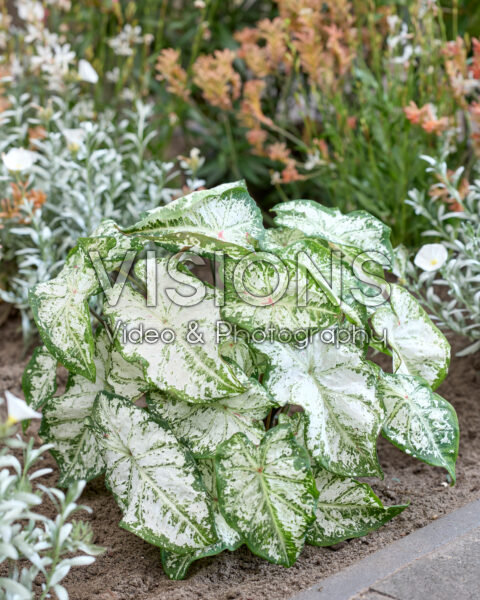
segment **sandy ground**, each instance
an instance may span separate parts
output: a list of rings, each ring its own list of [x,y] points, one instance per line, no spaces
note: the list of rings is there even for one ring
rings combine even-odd
[[[159,550],[117,527],[122,514],[105,488],[101,477],[86,487],[82,500],[93,508],[93,514],[84,516],[92,522],[97,542],[108,549],[91,567],[74,569],[64,581],[73,600],[190,600],[194,599],[225,600],[287,599],[295,592],[314,584],[372,552],[480,496],[480,356],[453,358],[449,377],[438,391],[455,406],[460,421],[461,435],[460,451],[457,466],[458,480],[455,487],[446,486],[445,472],[416,461],[397,450],[383,439],[379,440],[378,453],[386,478],[370,482],[386,504],[412,503],[410,507],[392,522],[364,538],[341,543],[336,549],[306,547],[296,564],[289,569],[270,564],[252,555],[246,548],[199,561],[191,566],[187,581],[170,582],[162,572]],[[27,358],[22,358],[22,345],[18,320],[10,319],[0,330],[0,393],[7,389],[19,395],[21,376]],[[53,485],[57,477],[54,472],[43,482]],[[54,466],[53,458],[45,459],[45,466]],[[30,433],[36,434],[37,424],[31,426]],[[458,340],[453,340],[453,347],[460,348]]]

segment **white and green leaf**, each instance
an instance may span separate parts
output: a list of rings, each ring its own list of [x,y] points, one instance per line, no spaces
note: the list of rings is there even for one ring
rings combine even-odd
[[[110,362],[109,371],[107,377],[107,383],[115,394],[129,399],[133,401],[137,399],[151,387],[145,380],[142,366],[140,364],[127,361],[116,348],[112,348],[110,355]]]
[[[162,563],[164,570],[169,578],[177,580],[185,578],[189,566],[195,561],[206,557],[215,555],[225,550],[235,551],[243,542],[241,536],[233,529],[228,525],[220,511],[219,505],[215,471],[213,461],[209,459],[206,460],[199,460],[197,464],[202,475],[202,479],[209,495],[210,500],[212,504],[215,526],[219,541],[212,545],[188,554],[180,554],[162,550]]]
[[[50,353],[71,372],[80,374],[92,381],[95,381],[95,366],[93,358],[94,344],[87,298],[99,292],[99,285],[95,272],[81,250],[77,248],[70,253],[62,270],[58,276],[50,281],[38,284],[29,292],[29,302],[42,340]]]
[[[377,529],[403,511],[407,505],[384,507],[380,500],[366,483],[360,483],[352,479],[338,476],[321,469],[316,478],[316,486],[319,494],[316,512],[316,519],[307,535],[307,543],[316,546],[329,546],[344,540],[359,537]]]
[[[113,328],[118,321],[123,323],[126,331],[136,328],[153,329],[160,331],[167,328],[174,332],[175,340],[168,344],[159,339],[156,343],[148,343],[144,340],[134,344],[129,335],[121,336],[118,342],[121,352],[126,360],[138,363],[143,366],[145,377],[148,383],[185,401],[204,403],[219,398],[231,397],[242,393],[245,389],[235,376],[231,366],[221,359],[216,341],[215,330],[216,322],[220,320],[219,308],[215,306],[213,292],[207,288],[205,298],[195,306],[179,306],[168,298],[165,289],[175,287],[175,283],[168,274],[166,259],[157,261],[157,278],[158,284],[157,301],[154,307],[148,307],[145,298],[128,284],[124,288],[117,304],[113,307],[106,303],[103,311],[110,318]],[[202,335],[203,342],[191,343],[196,341],[195,336],[189,335],[191,321]]]
[[[218,446],[236,433],[241,432],[245,434],[247,438],[255,444],[259,444],[265,432],[263,420],[274,404],[273,400],[259,382],[244,375],[237,373],[239,379],[247,389],[243,394],[207,404],[193,404],[152,392],[148,397],[148,408],[152,414],[167,421],[171,427],[176,437],[184,442],[196,457],[207,458],[215,455]]]
[[[262,238],[264,233],[261,211],[249,194],[244,181],[220,185],[210,190],[196,191],[167,205],[151,210],[136,224],[124,231],[128,234],[151,239],[174,252],[187,248],[200,254],[211,256],[218,251],[223,251],[233,257],[240,257],[254,250],[258,240]]]
[[[235,435],[220,446],[215,461],[220,508],[228,524],[239,533],[252,552],[272,562],[286,566],[292,565],[303,548],[306,533],[313,521],[317,494],[306,451],[296,443],[288,426],[278,426],[267,432],[259,446],[255,446],[241,433]]]
[[[305,349],[297,349],[285,344],[267,342],[257,346],[270,357],[271,366],[263,383],[279,405],[293,404],[303,406],[307,420],[306,437],[307,447],[314,460],[325,468],[339,475],[350,476],[379,476],[381,472],[377,457],[376,442],[384,417],[384,411],[376,390],[378,367],[365,360],[363,350],[352,344],[329,344],[322,341],[320,334],[316,334]]]
[[[104,464],[97,441],[88,426],[87,418],[91,415],[93,404],[98,393],[108,387],[106,383],[106,373],[108,369],[108,362],[109,340],[105,330],[101,330],[96,340],[94,359],[96,370],[96,378],[95,383],[79,374],[70,374],[65,393],[58,397],[50,397],[43,409],[43,416],[39,433],[45,442],[53,444],[52,453],[58,463],[60,471],[60,486],[67,486],[78,480],[91,480],[103,472]]]
[[[307,334],[329,326],[338,321],[340,309],[333,304],[311,276],[307,276],[302,283],[306,288],[298,289],[297,270],[295,263],[275,258],[282,263],[285,276],[285,289],[281,284],[276,266],[270,262],[259,260],[251,263],[242,275],[237,268],[240,264],[230,260],[226,262],[224,279],[225,285],[225,303],[221,310],[222,318],[251,332],[261,330],[265,332],[272,331],[276,340],[282,330],[290,332],[291,336],[297,335],[298,341]],[[306,305],[302,307],[302,301],[305,294],[307,300]],[[255,258],[262,255],[251,255]]]
[[[297,242],[306,238],[305,234],[300,230],[284,227],[278,227],[266,229],[263,239],[260,242],[260,248],[262,251],[271,252],[277,254],[281,254],[284,249]]]
[[[195,462],[184,446],[180,444],[166,425],[155,420],[143,409],[137,407],[127,400],[102,391],[97,397],[92,414],[91,427],[101,447],[106,465],[106,482],[123,512],[123,518],[119,526],[134,533],[146,541],[170,551],[186,554],[216,543],[218,539],[215,529],[210,501]]]
[[[390,239],[391,229],[367,212],[362,210],[356,211],[343,215],[338,208],[329,208],[310,200],[295,200],[276,205],[273,209],[277,214],[274,220],[276,225],[299,230],[309,237],[319,238],[328,242],[334,247],[340,248],[353,257],[360,252],[379,252],[386,256],[393,265],[393,251]]]
[[[408,454],[431,465],[445,468],[455,482],[455,465],[458,453],[459,441],[459,429],[458,420],[453,406],[437,394],[433,392],[425,381],[419,378],[405,375],[383,374],[380,381],[380,391],[386,411],[386,417],[383,427],[383,435],[396,446]]]
[[[447,373],[450,361],[450,346],[444,335],[432,322],[425,311],[411,294],[403,288],[392,284],[390,302],[376,311],[372,317],[372,324],[378,336],[382,337],[385,332],[387,338],[387,342],[394,352],[393,370],[398,373],[422,377],[435,389],[444,379]]]
[[[41,408],[50,397],[53,396],[57,388],[57,359],[53,357],[45,347],[40,346],[35,349],[33,354],[23,373],[22,382],[22,387],[25,397],[26,402],[35,410]]]

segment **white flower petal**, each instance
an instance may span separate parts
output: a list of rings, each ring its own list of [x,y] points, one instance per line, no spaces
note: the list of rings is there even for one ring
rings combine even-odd
[[[447,249],[441,244],[427,244],[422,246],[415,257],[414,264],[421,269],[428,272],[436,271],[442,267],[445,263],[447,261],[448,255]]]
[[[30,169],[38,158],[38,153],[22,148],[12,148],[6,153],[2,153],[2,159],[5,166],[9,171],[16,172],[24,171]]]
[[[12,424],[23,420],[34,418],[41,418],[41,413],[35,411],[24,401],[7,390],[5,392],[5,396],[7,401],[8,413],[8,419]]]
[[[85,59],[80,59],[78,67],[78,72],[79,78],[83,81],[90,83],[95,84],[97,83],[99,78],[97,73],[91,64]]]

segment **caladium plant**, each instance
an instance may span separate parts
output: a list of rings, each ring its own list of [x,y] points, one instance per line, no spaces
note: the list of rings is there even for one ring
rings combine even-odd
[[[43,413],[41,433],[59,463],[61,485],[103,475],[124,515],[120,525],[160,548],[165,572],[172,578],[183,578],[192,561],[246,544],[256,554],[283,566],[293,565],[305,543],[324,546],[371,532],[402,511],[405,505],[385,507],[361,477],[383,475],[377,456],[377,438],[381,433],[398,448],[424,462],[445,468],[454,482],[459,433],[454,407],[433,391],[447,374],[450,347],[409,291],[384,279],[393,259],[388,228],[366,212],[344,214],[309,201],[288,201],[276,207],[275,227],[264,230],[262,216],[242,181],[191,194],[148,213],[126,231],[107,221],[89,238],[81,238],[58,277],[31,290],[30,301],[44,345],[36,351],[24,374],[24,389],[27,400]],[[64,394],[56,395],[56,369],[59,362],[71,373]],[[391,367],[385,372],[373,360],[379,351],[389,356]]]

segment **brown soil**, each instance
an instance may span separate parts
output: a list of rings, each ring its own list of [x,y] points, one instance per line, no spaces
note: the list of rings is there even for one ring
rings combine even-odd
[[[89,567],[74,569],[64,581],[73,600],[190,600],[194,599],[229,600],[286,599],[299,590],[310,586],[372,552],[480,496],[480,354],[473,357],[453,358],[449,377],[438,391],[455,406],[460,421],[461,435],[460,451],[457,466],[458,480],[455,488],[447,485],[445,472],[414,460],[396,449],[383,439],[379,440],[379,456],[385,475],[385,480],[370,482],[386,504],[412,503],[407,510],[380,530],[365,537],[340,544],[336,549],[306,547],[295,565],[289,569],[273,565],[254,556],[245,547],[233,553],[225,552],[219,556],[201,560],[191,566],[188,579],[180,582],[169,581],[163,573],[158,549],[116,526],[122,516],[113,499],[106,490],[101,478],[89,483],[81,500],[93,508],[93,514],[83,517],[90,520],[96,535],[96,542],[106,547],[108,551]],[[11,320],[0,329],[0,395],[6,388],[19,395],[21,375],[26,359],[22,357],[22,346],[18,320]],[[52,486],[55,482],[55,473],[43,481]],[[458,340],[453,340],[453,347],[460,348]],[[49,457],[45,461],[54,466],[53,458]],[[34,424],[29,433],[37,433]]]

